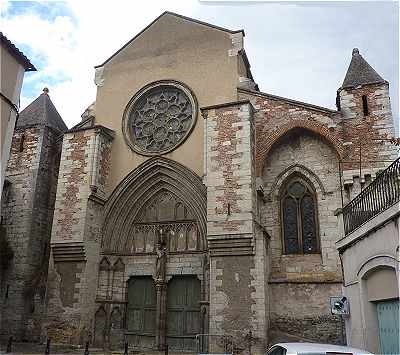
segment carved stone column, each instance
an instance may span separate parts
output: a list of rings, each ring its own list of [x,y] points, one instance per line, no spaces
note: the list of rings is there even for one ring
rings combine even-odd
[[[163,280],[157,280],[156,283],[157,306],[156,313],[156,344],[157,348],[161,351],[165,349],[166,343],[166,315],[167,311],[166,306],[166,282]]]
[[[166,296],[166,271],[167,257],[168,255],[167,250],[167,246],[166,235],[165,230],[161,229],[158,232],[157,253],[157,257],[155,271],[155,280],[157,301],[156,316],[156,345],[159,350],[164,350],[166,343]]]

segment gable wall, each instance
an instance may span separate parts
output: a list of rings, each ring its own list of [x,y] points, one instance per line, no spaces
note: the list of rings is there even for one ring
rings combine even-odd
[[[172,79],[182,82],[192,89],[200,107],[218,103],[234,101],[237,97],[236,88],[238,77],[238,67],[237,60],[236,51],[229,52],[232,48],[232,36],[241,37],[241,33],[233,35],[229,33],[194,23],[169,15],[164,15],[141,35],[112,59],[104,66],[103,79],[103,85],[98,87],[96,106],[96,123],[103,125],[114,130],[116,134],[112,150],[109,192],[131,171],[149,158],[135,153],[126,145],[122,132],[122,117],[126,106],[134,94],[148,83],[164,79]],[[181,163],[201,176],[203,175],[203,121],[198,113],[197,121],[193,131],[182,145],[165,156]]]

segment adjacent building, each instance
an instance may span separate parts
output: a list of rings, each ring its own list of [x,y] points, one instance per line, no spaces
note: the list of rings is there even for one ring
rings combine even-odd
[[[9,252],[2,255],[0,274],[0,287],[2,301],[0,305],[1,335],[11,335],[18,340],[39,340],[41,333],[41,322],[43,318],[45,307],[47,274],[50,249],[50,240],[59,169],[63,133],[67,131],[67,127],[51,101],[46,87],[42,94],[21,112],[13,134],[10,155],[5,177],[7,184],[3,190],[3,196],[1,213],[2,219],[2,228]]]
[[[5,208],[8,238],[26,246],[26,252],[14,256],[11,271],[21,265],[19,275],[34,292],[13,286],[17,272],[8,274],[8,292],[3,283],[1,297],[14,292],[2,309],[1,334],[49,336],[56,342],[83,343],[88,339],[97,346],[120,347],[126,338],[133,347],[188,350],[195,348],[195,335],[201,333],[233,335],[236,350],[263,352],[268,343],[283,340],[300,340],[345,343],[345,332],[343,318],[331,314],[329,298],[342,295],[342,268],[336,245],[342,230],[334,212],[351,200],[397,157],[390,139],[394,133],[389,94],[389,85],[355,49],[343,83],[336,94],[336,110],[261,92],[254,79],[244,47],[244,31],[225,29],[166,11],[106,61],[96,67],[97,100],[85,111],[79,124],[68,131],[55,110],[41,120],[28,150],[19,151],[20,134],[28,134],[31,120],[36,121],[36,110],[27,108],[25,118],[14,134],[14,147],[7,174],[15,177]],[[43,215],[32,215],[32,205],[43,202]],[[32,105],[51,102],[46,91]],[[37,193],[27,194],[27,182],[37,187]],[[10,313],[9,307],[18,298],[18,312]],[[41,288],[32,285],[45,278],[48,286]],[[43,219],[52,220],[51,232]],[[33,255],[27,264],[22,255]],[[31,160],[19,158],[30,152]],[[44,136],[48,145],[40,144]],[[12,190],[22,181],[25,185]],[[42,174],[32,174],[30,168]]]
[[[377,354],[395,354],[400,353],[399,310],[399,232],[400,200],[400,159],[397,159],[339,213],[339,219],[343,224],[343,234],[336,244],[343,264],[344,276],[344,294],[348,300],[350,313],[346,319],[346,332],[348,344],[365,349]]]
[[[9,40],[0,32],[0,55],[1,77],[0,90],[1,134],[1,151],[0,184],[0,191],[3,191],[4,178],[10,151],[12,137],[19,109],[19,100],[24,74],[27,71],[36,71],[36,69],[26,56]]]

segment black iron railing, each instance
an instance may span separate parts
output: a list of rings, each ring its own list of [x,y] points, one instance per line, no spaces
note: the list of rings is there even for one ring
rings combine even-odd
[[[369,185],[347,205],[343,209],[343,215],[345,235],[349,234],[366,222],[381,212],[387,209],[400,200],[400,158],[398,158],[386,169],[379,174],[373,182]]]

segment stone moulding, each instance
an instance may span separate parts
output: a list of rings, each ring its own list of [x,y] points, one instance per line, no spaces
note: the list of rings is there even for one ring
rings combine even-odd
[[[132,224],[137,219],[137,215],[147,201],[161,190],[165,190],[175,195],[187,205],[193,212],[198,223],[200,236],[203,238],[203,245],[207,245],[205,240],[206,232],[206,189],[202,182],[200,177],[190,170],[177,162],[161,157],[155,157],[146,161],[128,175],[117,187],[111,195],[105,206],[104,215],[104,222],[102,232],[102,244],[101,248],[103,253],[123,251],[128,235],[124,231],[126,226]]]
[[[85,251],[85,247],[83,242],[75,242],[71,243],[60,243],[52,244],[51,246],[54,262],[85,261],[86,259]]]
[[[322,195],[322,199],[325,199],[326,191],[322,182],[318,176],[315,173],[305,166],[296,163],[290,166],[285,169],[278,175],[273,183],[269,192],[266,196],[266,201],[272,201],[273,197],[278,198],[279,194],[279,190],[283,183],[292,175],[297,174],[305,178],[314,188],[318,187]]]

